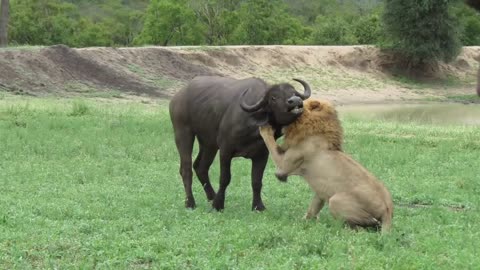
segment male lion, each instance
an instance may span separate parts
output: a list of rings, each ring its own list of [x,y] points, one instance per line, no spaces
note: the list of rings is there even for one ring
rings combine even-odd
[[[315,99],[306,99],[304,103],[304,112],[297,120],[285,128],[284,145],[278,146],[273,136],[274,130],[269,125],[260,127],[260,133],[268,149],[277,168],[275,174],[279,180],[286,181],[288,175],[300,175],[304,177],[315,193],[314,197],[304,218],[315,218],[324,205],[325,201],[328,201],[331,214],[336,218],[342,220],[351,227],[367,227],[382,228],[382,233],[390,230],[393,213],[393,205],[390,193],[381,182],[361,165],[342,151],[342,145],[343,131],[334,106],[327,101]]]

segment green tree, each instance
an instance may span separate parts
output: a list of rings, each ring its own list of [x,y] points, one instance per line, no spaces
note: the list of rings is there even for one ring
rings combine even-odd
[[[112,41],[110,35],[108,31],[103,24],[99,23],[94,23],[91,19],[85,18],[81,18],[78,23],[77,26],[78,31],[72,39],[71,46],[79,47],[100,46],[112,46]]]
[[[204,42],[202,34],[203,31],[198,23],[197,23],[195,15],[192,9],[187,7],[186,3],[182,1],[156,0],[152,0],[147,9],[143,30],[136,41],[137,44],[157,44],[165,46],[170,45],[194,45],[203,44]]]
[[[223,45],[228,43],[228,39],[235,29],[238,24],[240,23],[238,13],[236,10],[238,3],[230,1],[216,0],[191,0],[189,6],[192,8],[196,15],[197,20],[203,25],[204,30],[204,34],[207,44],[212,45]]]
[[[352,25],[342,17],[328,17],[318,16],[316,22],[312,36],[312,43],[319,45],[350,45],[357,44],[357,38],[354,34]]]
[[[473,9],[466,6],[461,2],[454,6],[454,11],[455,17],[459,19],[461,29],[460,36],[461,41],[463,45],[468,46],[476,45],[480,45],[480,14]]]
[[[245,44],[263,45],[268,44],[301,44],[305,42],[305,32],[307,31],[298,19],[290,15],[286,11],[286,7],[280,0],[246,0],[240,10],[240,16],[241,22],[233,34],[232,39],[234,43]]]
[[[127,46],[132,44],[135,37],[141,32],[143,25],[143,17],[141,11],[133,9],[126,5],[124,0],[109,0],[100,5],[104,15],[101,18],[99,23],[106,32],[111,40],[111,45],[125,45]]]
[[[58,0],[39,1],[35,0],[16,0],[11,3],[12,7],[11,12],[12,19],[10,23],[10,36],[12,41],[19,44],[39,44],[46,45],[63,43],[64,44],[71,44],[71,40],[74,35],[77,20],[79,19],[78,9],[75,5]]]
[[[448,62],[454,59],[460,51],[461,47],[456,19],[451,15],[450,6],[453,0],[386,0],[383,19],[387,36],[387,42],[382,47],[391,51],[402,58],[402,62],[408,69],[413,68],[424,71],[428,68],[436,67],[437,61],[443,61]]]
[[[9,14],[9,6],[10,8],[9,0],[1,0],[0,11],[0,47],[6,47],[8,44],[8,34]]]
[[[384,34],[383,31],[380,11],[376,11],[361,17],[353,23],[352,28],[353,26],[353,33],[356,38],[357,44],[378,44]]]

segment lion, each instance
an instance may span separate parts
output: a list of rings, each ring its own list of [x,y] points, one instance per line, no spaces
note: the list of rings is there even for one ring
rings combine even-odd
[[[270,125],[260,126],[260,133],[267,147],[276,166],[275,174],[279,180],[286,181],[288,175],[300,175],[305,179],[315,194],[305,215],[305,219],[315,219],[327,201],[333,217],[343,221],[352,228],[365,227],[381,228],[382,233],[390,231],[393,215],[393,204],[390,194],[385,185],[359,163],[342,151],[343,130],[334,106],[329,101],[311,98],[304,101],[304,112],[296,121],[284,128],[284,145],[278,146],[273,136],[274,131]]]

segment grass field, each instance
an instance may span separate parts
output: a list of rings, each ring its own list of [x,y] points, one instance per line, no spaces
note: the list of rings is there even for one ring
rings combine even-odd
[[[450,126],[375,120],[365,120],[343,117],[347,151],[386,183],[393,196],[395,205],[394,230],[388,235],[346,229],[332,218],[325,208],[317,221],[303,221],[302,217],[313,194],[300,178],[292,176],[286,184],[275,180],[273,164],[269,163],[264,180],[263,196],[267,209],[264,213],[251,212],[250,161],[242,159],[233,160],[233,180],[227,191],[225,212],[221,213],[212,212],[198,181],[194,179],[194,193],[199,207],[193,211],[184,209],[184,191],[178,171],[178,161],[166,104],[140,104],[24,98],[20,99],[2,98],[0,102],[0,269],[56,268],[60,269],[95,268],[131,269],[144,268],[167,269],[475,269],[480,265],[479,194],[480,126]],[[214,162],[211,173],[215,189],[218,185],[218,162]]]

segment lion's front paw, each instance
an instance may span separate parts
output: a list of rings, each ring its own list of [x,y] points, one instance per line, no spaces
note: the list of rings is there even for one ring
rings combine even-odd
[[[265,125],[260,127],[259,126],[260,133],[262,137],[272,137],[274,136],[274,132],[273,128],[269,125]]]
[[[304,215],[303,219],[306,220],[316,220],[318,217],[317,216],[312,214],[308,212]]]

